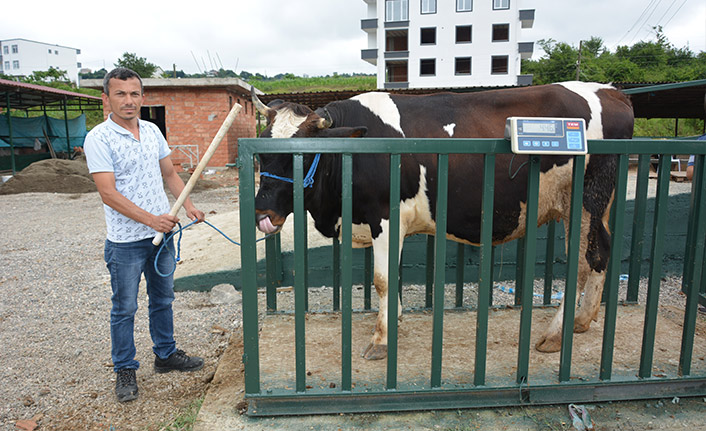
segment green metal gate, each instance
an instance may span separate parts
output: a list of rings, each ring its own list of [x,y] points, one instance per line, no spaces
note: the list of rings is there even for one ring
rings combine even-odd
[[[484,155],[482,221],[477,304],[492,304],[492,247],[491,242],[495,155],[511,153],[509,141],[490,139],[243,139],[239,140],[240,183],[240,203],[245,389],[250,415],[271,415],[415,410],[599,401],[706,395],[706,372],[692,373],[694,361],[704,361],[704,352],[693,353],[699,301],[704,301],[706,286],[704,244],[706,240],[706,209],[704,163],[706,147],[694,140],[589,140],[589,154],[618,154],[617,181],[611,220],[612,250],[619,250],[625,228],[625,210],[629,155],[639,154],[636,206],[632,229],[629,287],[624,303],[636,302],[643,247],[650,247],[650,266],[639,368],[630,376],[612,374],[617,309],[620,256],[611,257],[604,290],[605,316],[599,372],[592,377],[578,379],[571,375],[574,307],[565,307],[558,376],[548,379],[534,377],[529,373],[530,339],[533,306],[521,306],[532,303],[532,286],[535,276],[535,248],[524,245],[536,243],[537,225],[529,222],[518,252],[517,303],[521,307],[518,352],[514,377],[500,383],[486,375],[489,307],[477,306],[475,340],[474,367],[467,370],[473,383],[451,384],[442,380],[445,270],[436,270],[430,275],[432,288],[428,300],[433,320],[430,369],[424,383],[410,385],[398,371],[397,296],[399,292],[398,254],[400,162],[402,153],[438,153],[437,232],[446,232],[448,154],[472,153]],[[294,233],[295,279],[294,283],[295,369],[290,383],[265,389],[261,381],[255,231],[255,204],[254,157],[261,153],[292,154],[294,170]],[[390,203],[388,351],[385,382],[373,388],[356,385],[352,370],[352,240],[352,155],[360,153],[390,154]],[[306,338],[308,308],[306,222],[303,191],[304,155],[316,153],[342,153],[342,243],[333,249],[340,259],[340,275],[336,273],[334,307],[341,320],[340,380],[327,388],[308,384]],[[686,299],[678,367],[674,375],[653,375],[653,364],[664,241],[672,154],[696,154],[696,161],[682,284]],[[566,286],[576,286],[585,156],[576,156],[574,166]],[[661,154],[658,171],[655,211],[651,244],[644,244],[644,204],[646,200],[650,155]],[[528,165],[527,220],[537,220],[540,156],[532,156]],[[267,308],[276,309],[276,284],[278,240],[270,238],[267,251],[268,281]],[[438,235],[429,244],[432,268],[445,268],[446,235]],[[576,289],[566,289],[566,304],[575,304]],[[370,309],[369,290],[366,294],[366,309]],[[551,280],[551,267],[546,275]]]

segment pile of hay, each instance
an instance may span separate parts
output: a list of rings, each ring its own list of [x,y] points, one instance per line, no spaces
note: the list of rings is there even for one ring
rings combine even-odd
[[[80,157],[74,160],[56,159],[47,159],[33,163],[0,186],[0,195],[34,192],[67,193],[72,194],[93,192],[97,190],[86,164],[85,158]]]

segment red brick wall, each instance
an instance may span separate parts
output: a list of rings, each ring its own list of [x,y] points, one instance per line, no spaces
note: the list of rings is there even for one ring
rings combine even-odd
[[[223,167],[228,163],[234,163],[237,158],[237,140],[241,137],[248,138],[256,136],[256,122],[252,103],[248,98],[226,89],[202,87],[191,88],[187,87],[172,88],[147,87],[145,91],[145,98],[143,106],[165,106],[166,137],[169,145],[199,145],[199,158],[203,156],[234,103],[238,103],[243,107],[216,151],[208,163],[208,167]],[[171,154],[176,166],[189,160],[175,151]],[[109,114],[109,106],[104,106],[105,115]]]

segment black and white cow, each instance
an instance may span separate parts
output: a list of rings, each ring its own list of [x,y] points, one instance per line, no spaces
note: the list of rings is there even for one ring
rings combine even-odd
[[[267,108],[253,93],[253,101],[260,112],[267,117],[268,125],[262,136],[278,138],[299,137],[335,137],[476,138],[503,138],[506,119],[511,116],[584,118],[589,139],[628,139],[632,137],[634,116],[630,101],[612,86],[594,83],[565,82],[549,85],[461,94],[395,95],[380,92],[364,93],[347,100],[333,102],[314,112],[306,106],[285,102]],[[387,354],[387,307],[389,199],[389,155],[360,155],[353,156],[353,244],[374,247],[374,282],[380,301],[377,322],[371,342],[362,355],[368,359],[382,359]],[[589,155],[586,160],[577,298],[586,293],[576,314],[574,332],[585,332],[598,314],[610,247],[610,236],[607,225],[615,185],[616,155]],[[449,155],[447,238],[477,245],[480,239],[483,158],[479,155]],[[402,154],[400,221],[400,254],[403,238],[416,233],[435,234],[436,156],[427,154]],[[525,233],[527,167],[510,179],[510,166],[516,170],[525,162],[526,156],[498,155],[496,159],[493,231],[493,243],[498,244],[522,237]],[[311,188],[305,188],[305,206],[315,221],[316,228],[327,237],[340,236],[341,198],[340,155],[322,154]],[[568,230],[573,157],[569,156],[544,156],[541,161],[538,225],[562,218]],[[279,230],[293,207],[292,184],[263,174],[256,198],[256,217],[259,230],[269,233]],[[560,350],[563,304],[535,348],[546,353]],[[288,178],[292,176],[292,156],[261,154],[261,171]],[[312,156],[306,156],[305,171],[312,162]]]

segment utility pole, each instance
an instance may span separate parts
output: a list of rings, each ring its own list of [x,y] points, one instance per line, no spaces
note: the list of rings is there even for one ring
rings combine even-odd
[[[580,81],[580,72],[582,56],[582,41],[580,41],[578,55],[577,67],[576,72],[576,81]]]

